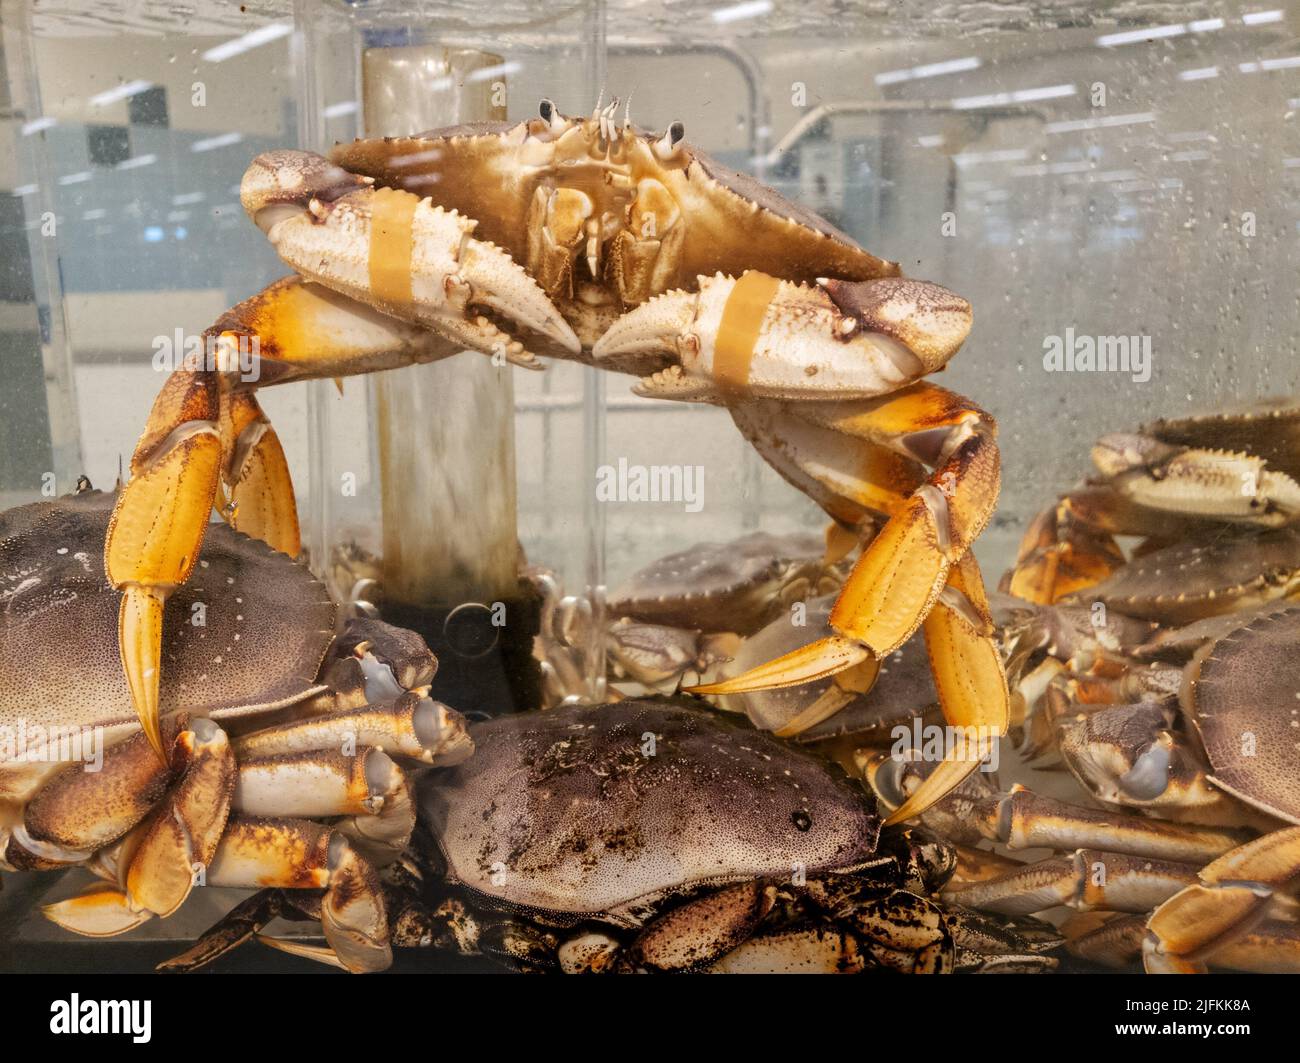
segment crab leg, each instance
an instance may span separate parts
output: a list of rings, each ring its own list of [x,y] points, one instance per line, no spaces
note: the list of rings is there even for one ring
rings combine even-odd
[[[124,671],[142,727],[160,760],[165,760],[159,725],[159,690],[164,603],[174,588],[188,579],[196,562],[217,490],[223,449],[218,423],[220,402],[218,380],[214,374],[186,369],[170,376],[154,404],[146,428],[131,459],[131,478],[121,491],[109,524],[105,545],[105,573],[113,586],[123,591],[119,617],[119,643]]]
[[[1102,582],[1124,564],[1125,558],[1114,538],[1107,532],[1074,519],[1067,500],[1046,509],[1032,520],[1020,544],[1015,564],[1008,578],[1006,589],[1013,595],[1038,604],[1050,604],[1065,596]]]
[[[322,925],[330,950],[324,950],[258,937],[284,950],[327,961],[354,972],[382,970],[392,964],[383,892],[373,869],[340,832],[306,820],[233,817],[228,826],[207,874],[207,884],[216,886],[325,889],[321,909]]]
[[[963,556],[986,523],[998,498],[999,461],[992,422],[938,388],[923,383],[869,404],[835,404],[801,403],[797,408],[800,417],[822,417],[833,427],[855,437],[889,439],[930,457],[937,470],[902,503],[859,559],[831,613],[831,625],[840,633],[733,679],[709,693],[736,693],[802,683],[830,674],[871,654],[879,657],[894,651],[916,630],[939,597],[953,564]]]
[[[1093,850],[1081,849],[1071,855],[1050,858],[1020,867],[996,878],[945,890],[943,899],[978,909],[1009,915],[1030,915],[1062,904],[1082,910],[1095,909],[1130,912],[1147,912],[1195,880],[1197,865]]]
[[[1147,923],[1146,915],[1124,915],[1099,921],[1100,913],[1082,913],[1066,921],[1063,927],[1068,939],[1067,949],[1074,955],[1113,968],[1124,968],[1141,958]],[[1225,943],[1213,953],[1212,964],[1215,968],[1257,973],[1300,973],[1300,926],[1277,921],[1265,921],[1236,939]]]
[[[1039,794],[1018,785],[999,801],[987,823],[986,836],[1012,849],[1094,847],[1148,858],[1201,864],[1220,856],[1243,841],[1242,832],[1190,824],[1181,824],[1144,816],[1108,811],[1065,803]]]
[[[735,693],[800,684],[842,670],[873,655],[879,657],[893,651],[915,631],[941,594],[953,563],[962,557],[987,520],[997,496],[998,460],[990,423],[964,410],[934,410],[937,389],[923,384],[869,404],[867,409],[838,417],[834,426],[856,437],[898,439],[907,434],[899,426],[910,425],[916,439],[930,445],[939,469],[901,504],[858,561],[831,613],[831,623],[838,633],[700,693]],[[798,405],[799,415],[825,415],[815,402]],[[935,429],[944,442],[936,447]]]
[[[99,884],[80,895],[43,907],[46,917],[64,928],[89,936],[112,936],[134,928],[155,915],[165,918],[179,908],[214,859],[231,804],[236,767],[225,733],[208,719],[196,719],[182,726],[172,744],[172,766],[179,779],[167,797],[122,840],[116,858],[117,881]],[[85,774],[77,767],[63,773],[37,798],[43,800],[35,813],[38,832],[45,816],[59,821],[64,828],[59,835],[60,844],[96,848],[103,840],[103,831],[120,828],[121,818],[95,815],[121,799],[122,785],[152,770],[147,751],[133,738],[111,751],[117,754],[103,773]],[[121,813],[132,814],[128,806]]]
[[[242,759],[234,797],[234,810],[247,815],[287,815],[308,818],[346,816],[335,828],[349,837],[373,863],[389,863],[405,848],[415,824],[415,813],[404,773],[390,757],[377,747],[363,747],[353,755],[327,750]]]
[[[887,818],[887,825],[913,818],[950,791],[981,764],[991,752],[989,747],[1008,730],[1010,700],[978,567],[972,554],[966,554],[951,569],[936,606],[924,622],[927,650],[944,717],[964,740],[950,745],[943,759],[910,797]]]
[[[163,971],[191,972],[212,962],[258,935],[264,927],[284,914],[286,907],[284,893],[278,888],[268,888],[259,891],[241,902],[216,924],[202,935],[190,949],[159,964],[156,970]]]
[[[405,756],[430,765],[450,766],[465,760],[473,750],[463,717],[446,706],[416,693],[406,693],[388,705],[368,705],[274,726],[239,737],[234,746],[241,761],[248,758],[375,746],[388,754]]]
[[[378,813],[403,783],[401,770],[381,749],[370,747],[360,749],[354,757],[327,751],[264,757],[249,757],[241,760],[234,798],[234,809],[248,815],[286,815],[307,818]]]
[[[1257,838],[1222,855],[1200,870],[1199,879],[1161,905],[1151,916],[1143,949],[1144,966],[1151,973],[1204,973],[1207,962],[1219,949],[1242,936],[1268,914],[1275,899],[1295,886],[1300,877],[1300,827],[1290,827]]]
[[[858,560],[830,615],[835,634],[723,682],[694,687],[693,693],[724,695],[798,685],[858,667],[897,649],[924,622],[940,599],[945,605],[927,632],[946,718],[954,725],[986,727],[989,739],[1006,731],[1010,702],[977,567],[972,560],[959,566],[996,505],[1000,464],[992,418],[956,395],[926,383],[899,386],[946,363],[970,331],[970,305],[935,284],[897,279],[850,283],[827,280],[805,287],[753,272],[739,277],[700,278],[699,293],[668,292],[622,317],[592,349],[595,359],[648,352],[675,352],[681,365],[640,382],[639,394],[728,405],[744,432],[791,482],[809,492],[840,523],[855,523],[870,508],[891,513],[889,519]],[[952,756],[901,813],[916,814],[972,771],[981,757]],[[935,470],[924,483],[915,484],[913,469],[923,465]],[[837,436],[847,460],[825,460]],[[891,466],[880,460],[881,449],[906,460]]]
[[[227,457],[221,473],[226,502],[219,509],[230,526],[293,557],[300,550],[300,533],[293,488],[286,458],[277,436],[251,392],[226,393],[222,395],[221,426],[228,437],[223,448]]]
[[[1180,823],[1065,803],[1036,793],[1018,784],[1001,794],[981,777],[968,779],[963,785],[929,807],[923,819],[925,826],[961,844],[972,845],[987,839],[1012,850],[1093,848],[1159,861],[1182,862],[1201,866],[1241,844],[1246,836],[1240,831]],[[931,761],[899,761],[889,754],[860,752],[854,756],[864,777],[884,807],[895,808],[936,769]]]
[[[835,523],[832,527],[854,529],[853,538],[837,547],[828,542],[828,552],[846,554],[863,538],[856,529],[873,526],[874,515],[895,513],[924,479],[924,467],[916,460],[873,441],[846,436],[834,430],[802,420],[791,404],[757,400],[728,408],[741,434],[785,480],[814,501]]]
[[[142,726],[162,760],[158,723],[163,612],[167,596],[188,579],[198,558],[213,505],[224,483],[226,498],[220,509],[229,524],[292,556],[299,552],[299,532],[292,485],[280,443],[252,395],[253,388],[292,380],[372,371],[444,357],[459,349],[433,333],[395,320],[320,287],[292,279],[278,282],[226,313],[204,336],[205,348],[166,379],[131,461],[131,477],[120,493],[105,543],[105,570],[109,581],[123,593],[118,632],[124,670]]]

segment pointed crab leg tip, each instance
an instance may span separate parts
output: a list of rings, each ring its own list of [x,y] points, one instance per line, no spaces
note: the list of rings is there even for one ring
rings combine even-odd
[[[137,928],[153,916],[149,911],[133,908],[127,896],[123,891],[108,883],[97,883],[78,895],[42,906],[40,910],[45,918],[62,928],[81,935],[93,937],[112,937]]]
[[[570,325],[562,319],[558,319],[552,332],[546,333],[553,339],[571,353],[576,354],[580,353],[583,345]]]
[[[119,617],[119,640],[121,659],[135,711],[149,743],[163,764],[168,762],[162,739],[159,703],[162,627],[165,593],[157,589],[130,586],[123,591]]]
[[[951,758],[940,762],[914,792],[885,819],[884,826],[889,827],[917,818],[946,796],[979,767],[982,761],[974,759],[963,759]]]
[[[290,939],[285,939],[259,933],[254,935],[254,939],[261,944],[289,954],[338,968],[345,971],[350,970],[330,947],[312,945]]]
[[[819,640],[742,674],[717,683],[687,688],[688,693],[717,695],[745,693],[800,685],[844,671],[871,658],[872,654],[867,648],[852,640],[841,636],[831,636]]]

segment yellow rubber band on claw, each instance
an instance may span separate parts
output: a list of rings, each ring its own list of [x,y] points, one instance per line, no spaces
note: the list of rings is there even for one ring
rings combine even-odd
[[[374,191],[371,203],[371,227],[368,266],[371,291],[379,303],[400,307],[412,303],[412,261],[414,250],[414,216],[420,200],[415,194],[397,189],[379,188]]]
[[[715,383],[725,392],[742,392],[748,383],[756,346],[767,309],[775,297],[780,283],[776,278],[760,272],[751,271],[745,273],[736,281],[724,307],[714,348],[712,373]]]

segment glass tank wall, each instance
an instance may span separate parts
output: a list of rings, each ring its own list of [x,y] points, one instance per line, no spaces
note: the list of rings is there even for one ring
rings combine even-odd
[[[9,4],[5,21],[9,158],[6,236],[8,430],[51,442],[6,449],[5,497],[30,495],[47,470],[108,485],[129,452],[158,383],[147,359],[164,327],[200,330],[228,305],[284,273],[269,246],[236,208],[239,173],[255,152],[283,144],[323,145],[359,130],[359,35],[394,41],[421,37],[502,55],[506,115],[523,118],[548,94],[566,114],[589,112],[598,94],[631,96],[633,121],[648,129],[682,119],[690,142],[823,213],[873,251],[970,298],[976,326],[943,382],[986,406],[1001,423],[1005,500],[981,551],[996,570],[1039,502],[1082,470],[1090,441],[1101,432],[1235,398],[1288,393],[1295,387],[1295,33],[1293,5],[1126,5],[1122,18],[1088,4],[1007,9],[956,5],[938,18],[922,3],[873,8],[776,3],[714,5],[696,3],[575,5],[541,19],[531,4],[324,4],[295,15],[287,6],[204,4],[184,20],[161,5]],[[616,502],[604,508],[611,580],[616,581],[667,543],[816,522],[814,511],[757,460],[720,411],[637,400],[621,375],[605,376],[608,463],[705,465],[703,508]],[[515,373],[517,452],[539,475],[519,473],[521,534],[581,581],[585,534],[569,525],[583,508],[568,475],[580,458],[583,376],[560,365],[538,379]],[[1043,366],[1044,342],[1072,327],[1075,335],[1149,337],[1150,373],[1050,373]],[[308,490],[307,387],[264,394],[304,499]]]
[[[687,142],[825,218],[871,251],[970,300],[974,325],[962,349],[935,381],[986,409],[998,423],[1003,478],[999,507],[974,549],[991,589],[1009,567],[1034,516],[1091,471],[1093,442],[1150,421],[1300,393],[1300,131],[1300,4],[1293,0],[1097,3],[843,3],[836,0],[585,0],[545,5],[516,0],[262,0],[249,4],[0,0],[0,503],[8,507],[72,489],[80,476],[109,489],[129,459],[163,379],[158,356],[289,271],[239,205],[239,179],[254,155],[281,146],[325,151],[333,142],[480,120],[526,121],[548,97],[564,115],[586,115],[617,96],[637,126],[661,132],[681,121]],[[443,630],[460,604],[483,610],[513,593],[517,562],[548,570],[583,621],[569,693],[585,699],[603,694],[603,596],[652,560],[702,542],[727,542],[752,531],[822,533],[826,515],[763,460],[720,406],[637,397],[634,377],[568,362],[505,371],[468,352],[434,365],[265,389],[258,395],[288,454],[310,562],[339,598],[369,601],[393,619],[398,557],[425,577],[405,604],[437,607]],[[663,473],[672,497],[647,501],[634,481]],[[1086,348],[1117,354],[1109,366],[1074,357]]]

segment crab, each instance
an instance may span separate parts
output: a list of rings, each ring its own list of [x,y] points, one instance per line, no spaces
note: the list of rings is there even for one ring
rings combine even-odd
[[[832,612],[830,636],[707,690],[724,694],[805,683],[885,657],[924,626],[943,712],[952,722],[1004,728],[1009,696],[971,547],[996,505],[1001,468],[993,418],[972,403],[922,379],[946,365],[970,332],[970,304],[936,284],[910,279],[813,214],[688,145],[680,122],[661,135],[645,133],[600,105],[589,118],[567,118],[547,99],[530,121],[455,126],[420,136],[363,140],[337,146],[329,156],[281,149],[254,158],[241,183],[241,203],[295,274],[234,307],[205,333],[205,350],[167,380],[136,448],[104,549],[107,577],[122,593],[119,635],[123,666],[145,734],[161,749],[157,718],[164,603],[191,576],[214,503],[231,525],[291,555],[301,546],[293,492],[282,447],[254,398],[257,387],[313,377],[337,377],[443,358],[467,348],[509,363],[537,368],[539,353],[635,374],[638,395],[721,405],[766,460],[832,517],[839,551],[849,550],[880,515],[886,522],[858,559]],[[955,759],[917,798],[917,806],[939,795],[975,765]]]
[[[0,513],[0,819],[0,868],[11,871],[58,871],[82,867],[100,881],[42,909],[48,918],[69,931],[96,937],[115,936],[177,911],[196,885],[285,887],[323,924],[326,947],[269,941],[354,971],[381,970],[390,960],[387,918],[375,867],[395,858],[405,846],[416,821],[407,779],[412,768],[459,761],[473,750],[460,715],[426,696],[436,662],[418,636],[371,619],[354,621],[336,638],[334,603],[306,568],[255,540],[220,525],[208,533],[192,578],[169,597],[165,676],[159,693],[160,733],[166,760],[158,761],[135,716],[116,649],[118,597],[98,565],[115,500],[111,494],[89,491]]]
[[[1014,568],[1004,580],[1004,589],[1025,600],[1046,605],[1101,582],[1127,562],[1114,536],[1133,535],[1144,539],[1139,551],[1185,542],[1200,544],[1232,535],[1235,531],[1281,528],[1294,523],[1300,515],[1300,403],[1277,398],[1221,408],[1211,413],[1160,419],[1133,432],[1105,435],[1091,449],[1097,472],[1034,518],[1022,541]]]
[[[1107,797],[1132,807],[1167,812],[1156,800],[1169,790],[1180,798],[1179,810],[1205,819],[1203,804],[1187,798],[1203,792],[1221,795],[1212,808],[1216,819],[1235,805],[1243,830],[1184,823],[1069,806],[1023,791],[971,800],[944,813],[945,799],[928,812],[925,824],[944,833],[965,829],[1016,848],[1089,846],[1070,855],[1012,869],[993,879],[946,891],[946,898],[998,913],[1024,915],[1063,902],[1083,911],[1065,925],[1072,953],[1110,966],[1123,967],[1141,957],[1147,971],[1189,973],[1217,967],[1256,971],[1296,970],[1300,960],[1295,900],[1300,878],[1300,758],[1296,736],[1300,714],[1295,697],[1300,671],[1290,651],[1300,636],[1300,607],[1285,607],[1258,616],[1196,650],[1181,679],[1182,732],[1171,719],[1155,742],[1144,729],[1141,706],[1089,707],[1079,723],[1110,739],[1112,758],[1131,764],[1134,744],[1150,742]],[[1175,734],[1197,749],[1179,764]],[[1096,722],[1097,716],[1125,716],[1120,725]]]
[[[421,822],[436,849],[445,894],[434,906],[431,934],[436,944],[533,970],[594,971],[854,971],[877,968],[922,972],[993,968],[1047,969],[1056,963],[1048,953],[1060,941],[1051,928],[1034,920],[1009,920],[936,905],[930,897],[952,870],[951,851],[921,830],[882,829],[871,799],[829,763],[700,709],[669,701],[628,700],[595,708],[573,705],[471,725],[476,755],[456,769],[431,775],[419,798]]]
[[[634,574],[610,594],[606,609],[615,620],[609,631],[608,648],[616,672],[653,688],[676,683],[690,670],[701,676],[715,665],[732,657],[742,641],[797,603],[838,588],[844,575],[826,562],[824,544],[813,534],[776,536],[757,531],[725,543],[706,542],[656,560]]]
[[[1300,587],[1300,529],[1295,526],[1296,410],[1294,404],[1274,401],[1227,413],[1159,422],[1140,435],[1104,437],[1093,456],[1109,477],[1071,493],[1032,526],[1005,586],[1031,599],[996,602],[1013,688],[1013,735],[1029,757],[1058,758],[1103,810],[1050,801],[1023,790],[978,798],[963,811],[932,809],[928,818],[1016,848],[1015,839],[1076,852],[1022,867],[951,893],[962,904],[1022,914],[1064,901],[1088,913],[1069,923],[1076,953],[1123,963],[1141,954],[1148,970],[1199,970],[1207,963],[1263,970],[1273,965],[1271,941],[1286,955],[1293,916],[1286,905],[1300,849],[1288,824],[1300,823],[1293,687],[1287,650],[1300,631],[1300,610],[1291,603]],[[1258,903],[1251,908],[1232,890],[1248,880]],[[1144,536],[1127,554],[1113,536],[1122,533]]]
[[[1183,541],[1137,557],[1094,586],[1074,592],[1052,606],[1012,605],[1007,607],[1003,632],[1014,682],[1012,736],[1017,736],[1021,752],[1031,757],[1058,754],[1098,799],[1174,814],[1180,810],[1203,821],[1239,819],[1241,808],[1219,788],[1204,784],[1204,754],[1178,718],[1177,704],[1187,665],[1198,651],[1260,618],[1287,607],[1300,584],[1300,528],[1240,534],[1204,544]]]
[[[603,629],[609,684],[636,684],[645,689],[670,694],[687,678],[711,675],[719,664],[732,659],[746,638],[795,605],[813,596],[837,589],[843,578],[842,566],[827,564],[823,543],[813,534],[772,535],[757,531],[724,543],[705,542],[655,560],[632,575],[607,596],[605,615],[614,619]],[[547,706],[585,697],[582,662],[594,638],[589,602],[564,594],[557,576],[551,571],[530,565],[523,570],[542,598],[543,606],[537,652],[548,687]],[[608,692],[621,696],[622,691],[610,685]]]

